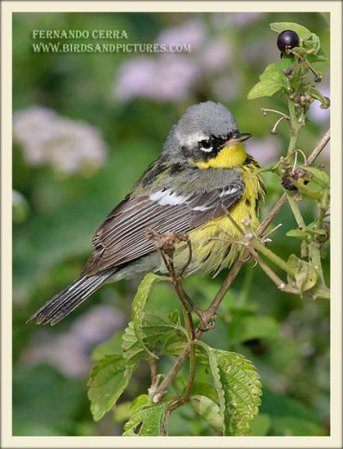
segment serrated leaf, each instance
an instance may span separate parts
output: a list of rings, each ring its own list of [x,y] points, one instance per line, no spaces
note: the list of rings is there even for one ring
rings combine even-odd
[[[218,432],[223,433],[223,417],[219,407],[214,401],[210,399],[206,396],[196,395],[192,395],[190,401],[195,411],[214,429]]]
[[[229,338],[230,344],[235,344],[246,341],[256,338],[273,339],[277,338],[279,335],[279,326],[275,319],[271,317],[267,316],[250,316],[242,316],[238,321],[236,320],[230,323],[229,330]]]
[[[122,345],[123,355],[126,360],[131,363],[136,361],[143,356],[144,350],[137,337],[135,333],[132,320],[126,328],[122,340]]]
[[[128,366],[122,356],[116,355],[108,355],[95,364],[92,369],[88,384],[88,396],[91,402],[91,412],[95,421],[100,420],[106,412],[108,412],[116,402],[127,386],[133,370],[133,366]]]
[[[176,309],[174,310],[168,314],[168,319],[172,322],[179,326],[181,325],[181,320],[180,315],[178,309]]]
[[[278,64],[271,64],[266,67],[264,72],[260,76],[260,81],[252,87],[248,94],[247,98],[250,100],[266,96],[270,97],[283,88],[287,85],[288,81],[287,77],[283,74]]]
[[[146,313],[143,321],[141,325],[141,339],[144,343],[144,348],[135,333],[133,322],[130,322],[125,330],[122,340],[122,348],[124,356],[130,363],[142,358],[147,355],[145,347],[152,347],[158,344],[165,347],[169,345],[171,339],[173,340],[174,344],[183,347],[187,339],[186,337],[187,332],[184,328],[173,323],[158,315],[150,313]]]
[[[314,49],[314,54],[315,54],[319,51],[320,47],[320,40],[319,36],[314,33],[311,33],[311,36],[308,38],[304,40],[303,44],[305,48],[308,48],[313,51]]]
[[[294,280],[289,274],[288,277],[288,283],[293,284],[295,283],[300,292],[303,293],[312,288],[317,284],[318,278],[318,274],[313,265],[303,260],[293,254],[288,257],[287,264],[296,271]]]
[[[169,402],[166,402],[159,405],[155,405],[147,408],[140,409],[133,414],[128,422],[125,424],[123,436],[158,436],[162,435],[162,428],[165,419],[165,415]]]
[[[173,355],[177,356],[180,355],[184,348],[186,344],[187,340],[186,338],[176,338],[175,340],[175,334],[170,334],[169,338],[165,340],[164,349],[164,353],[169,355]]]
[[[312,34],[310,30],[309,30],[305,27],[296,23],[288,22],[275,22],[270,24],[270,26],[271,30],[280,33],[283,31],[287,30],[291,30],[297,33],[300,38],[304,40],[310,38]]]
[[[153,283],[159,281],[167,279],[157,275],[153,273],[148,273],[143,279],[140,284],[138,288],[137,292],[133,300],[132,307],[132,315],[133,319],[134,331],[142,347],[151,357],[157,358],[155,354],[154,354],[146,347],[142,337],[141,329],[141,325],[144,318],[144,309],[150,293]]]
[[[141,394],[132,401],[130,408],[132,412],[134,412],[140,409],[145,407],[154,405],[151,400],[147,394]]]
[[[209,362],[215,386],[218,396],[220,409],[223,417],[224,427],[223,435],[240,436],[249,435],[251,423],[254,419],[258,412],[258,408],[261,402],[260,397],[262,393],[260,378],[253,364],[243,356],[236,353],[213,349],[204,344],[201,344],[208,354]]]

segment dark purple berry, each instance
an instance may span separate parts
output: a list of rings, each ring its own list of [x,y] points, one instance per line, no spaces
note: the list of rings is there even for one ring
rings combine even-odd
[[[299,44],[299,36],[294,31],[290,30],[285,30],[278,35],[277,41],[277,45],[279,49],[282,53],[287,53],[287,50],[298,46]]]

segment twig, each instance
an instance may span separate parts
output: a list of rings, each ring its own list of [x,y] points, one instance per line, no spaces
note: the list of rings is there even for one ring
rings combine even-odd
[[[188,236],[175,233],[168,233],[160,234],[152,230],[148,230],[148,236],[154,243],[162,258],[170,276],[173,286],[182,305],[182,309],[189,340],[190,347],[186,357],[189,355],[189,378],[185,394],[184,396],[179,398],[168,407],[168,417],[171,412],[189,400],[191,394],[195,376],[195,349],[194,345],[195,335],[195,328],[191,312],[192,308],[192,302],[183,288],[180,282],[180,276],[176,275],[174,264],[175,241],[179,240],[187,242],[189,250],[189,256],[187,261],[181,272],[182,275],[191,262],[192,256],[191,244]],[[159,401],[162,395],[159,392],[160,388],[156,388],[153,400],[154,402]]]
[[[156,359],[150,359],[149,362],[151,374],[151,385],[154,386],[156,385],[157,379],[157,374]]]
[[[325,146],[326,146],[330,139],[330,128],[324,135],[319,142],[315,148],[312,152],[307,159],[306,164],[305,162],[304,166],[310,166],[319,155]]]
[[[240,253],[240,257],[235,261],[222,285],[212,301],[209,307],[203,314],[206,321],[208,324],[214,317],[217,310],[230,287],[240,271],[246,255],[247,249],[245,249]],[[156,393],[160,399],[166,390],[186,361],[192,346],[193,342],[188,342],[179,356],[176,360],[173,366],[169,372],[156,390]],[[285,193],[276,203],[267,215],[256,231],[257,236],[261,236],[266,229],[278,213],[285,202],[287,197]],[[330,130],[328,130],[319,142],[307,159],[305,165],[308,166],[312,164],[326,146],[330,139]],[[202,333],[201,329],[198,327],[195,331],[195,338],[199,338]]]

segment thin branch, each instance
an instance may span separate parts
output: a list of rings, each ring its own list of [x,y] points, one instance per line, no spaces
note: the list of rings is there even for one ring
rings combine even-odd
[[[189,350],[187,356],[189,355],[189,378],[185,394],[184,396],[179,398],[170,408],[168,415],[174,410],[190,399],[195,376],[195,349],[194,345],[195,335],[195,328],[191,312],[192,308],[192,303],[184,289],[180,281],[181,277],[176,275],[174,264],[175,242],[178,241],[184,241],[187,243],[189,250],[189,256],[187,261],[181,272],[181,276],[189,265],[192,258],[192,251],[189,237],[187,235],[175,233],[167,233],[161,234],[149,229],[148,233],[148,237],[152,240],[161,256],[167,269],[173,285],[179,299],[182,305],[182,310],[190,344]],[[159,393],[159,388],[156,388],[153,400],[154,402],[158,401],[161,397]]]
[[[305,162],[304,166],[310,166],[319,155],[324,148],[326,146],[330,139],[330,128],[324,135],[319,142],[315,148],[312,152],[307,159],[306,164]]]

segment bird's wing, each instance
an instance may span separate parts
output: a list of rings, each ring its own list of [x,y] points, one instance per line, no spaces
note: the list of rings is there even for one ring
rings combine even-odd
[[[166,188],[155,191],[149,195],[135,196],[129,196],[124,200],[111,212],[95,234],[92,242],[96,249],[86,264],[83,274],[92,275],[110,268],[116,267],[139,258],[155,250],[153,242],[146,237],[147,230],[151,229],[159,233],[170,231],[179,232],[188,232],[208,221],[223,215],[233,207],[241,197],[244,189],[244,183],[242,179],[236,180],[223,188],[217,188],[207,192],[201,192],[189,194],[179,194],[170,188]]]

